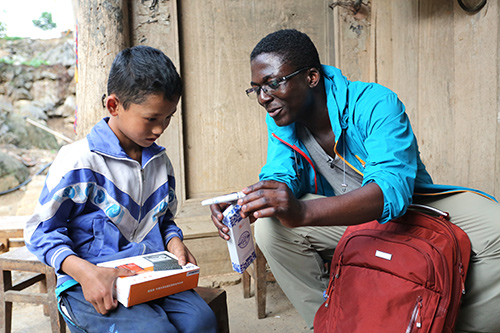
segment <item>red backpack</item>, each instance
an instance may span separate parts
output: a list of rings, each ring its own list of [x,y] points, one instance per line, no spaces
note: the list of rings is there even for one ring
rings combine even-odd
[[[412,205],[403,217],[381,224],[375,221],[347,228],[336,249],[332,260],[330,281],[326,294],[326,300],[316,313],[314,321],[314,333],[344,332],[348,333],[363,332],[419,332],[453,332],[459,309],[462,295],[465,291],[465,279],[471,252],[470,240],[464,231],[448,221],[449,215],[429,207]],[[417,208],[437,211],[441,215],[436,217],[413,210]]]

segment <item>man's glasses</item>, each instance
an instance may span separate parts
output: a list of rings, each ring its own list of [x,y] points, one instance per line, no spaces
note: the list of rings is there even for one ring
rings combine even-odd
[[[308,69],[311,67],[305,67],[292,73],[282,77],[274,79],[260,86],[251,87],[245,91],[248,97],[255,99],[260,95],[261,90],[267,95],[272,95],[274,91],[276,91],[280,86],[288,80],[292,78],[303,71]]]

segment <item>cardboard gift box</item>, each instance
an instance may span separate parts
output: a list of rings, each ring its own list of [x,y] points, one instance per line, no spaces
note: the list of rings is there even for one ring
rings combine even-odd
[[[199,267],[193,264],[189,263],[184,266],[179,266],[177,259],[174,255],[167,251],[161,251],[144,255],[100,263],[98,266],[115,268],[122,267],[131,270],[136,271],[138,275],[117,278],[114,289],[116,299],[124,306],[128,307],[187,290],[197,287],[199,276]]]
[[[240,211],[241,207],[238,205],[230,205],[224,212],[223,222],[229,229],[229,234],[230,238],[227,242],[228,247],[232,264],[233,270],[239,273],[243,273],[256,258],[256,254],[249,219],[240,217]]]

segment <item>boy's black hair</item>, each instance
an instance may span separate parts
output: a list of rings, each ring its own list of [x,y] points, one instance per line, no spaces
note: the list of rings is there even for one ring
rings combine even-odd
[[[136,104],[142,104],[151,94],[163,94],[165,99],[172,100],[176,97],[180,97],[182,93],[182,81],[172,61],[160,50],[147,46],[140,45],[122,50],[115,58],[111,67],[108,79],[107,90],[108,95],[115,93],[126,110],[131,103]]]
[[[265,53],[273,53],[281,56],[284,63],[287,63],[299,69],[305,67],[314,67],[321,71],[321,64],[318,52],[315,46],[311,40],[306,34],[294,29],[283,29],[269,34],[258,43],[253,50],[250,56],[251,61],[255,59],[258,55]]]

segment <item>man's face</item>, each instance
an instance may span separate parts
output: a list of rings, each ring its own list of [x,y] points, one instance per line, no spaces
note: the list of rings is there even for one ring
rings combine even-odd
[[[285,126],[300,120],[306,114],[307,106],[311,101],[310,90],[307,83],[307,70],[305,70],[287,80],[281,82],[275,90],[269,90],[266,94],[263,89],[256,89],[259,91],[257,98],[260,105],[263,106],[278,126]],[[256,88],[295,72],[300,69],[292,67],[290,64],[283,62],[280,56],[272,53],[264,53],[259,55],[251,61],[252,87]]]
[[[176,98],[172,101],[163,98],[163,95],[150,95],[142,104],[131,104],[126,111],[121,103],[117,103],[116,108],[116,112],[110,120],[109,125],[120,141],[123,149],[129,154],[129,149],[135,150],[151,146],[160,136],[168,126],[174,113],[175,113],[179,98]]]

